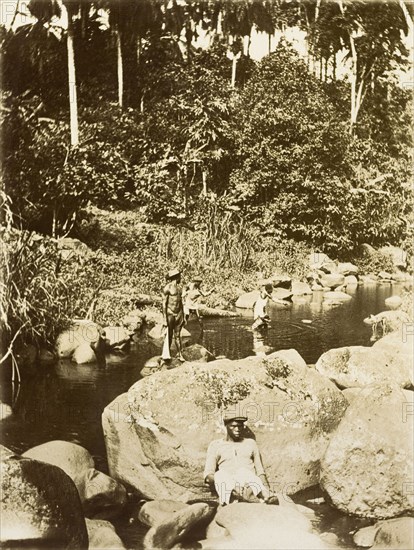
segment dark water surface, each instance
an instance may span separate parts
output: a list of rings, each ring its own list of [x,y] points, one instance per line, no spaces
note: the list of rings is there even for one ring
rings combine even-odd
[[[141,338],[132,344],[130,353],[124,356],[114,355],[107,357],[106,365],[75,365],[65,360],[54,366],[45,367],[23,380],[13,406],[14,415],[1,422],[1,442],[19,454],[38,444],[55,439],[61,439],[80,444],[89,450],[95,459],[96,467],[102,471],[107,471],[105,449],[101,424],[101,415],[105,406],[140,378],[140,372],[145,362],[149,357],[160,354],[160,347],[145,338]],[[371,329],[363,323],[364,317],[385,310],[384,301],[388,296],[402,292],[400,285],[378,285],[360,286],[353,291],[351,300],[335,307],[323,305],[322,294],[317,293],[299,300],[287,309],[277,305],[271,307],[270,314],[272,321],[263,343],[275,349],[295,348],[308,363],[315,363],[320,355],[331,348],[349,345],[370,345]],[[253,354],[252,313],[241,310],[238,318],[208,319],[204,320],[204,330],[202,335],[196,321],[190,322],[189,329],[192,334],[192,342],[200,342],[216,355],[224,355],[231,359],[242,358]],[[11,404],[11,388],[4,384],[2,390],[2,401]]]

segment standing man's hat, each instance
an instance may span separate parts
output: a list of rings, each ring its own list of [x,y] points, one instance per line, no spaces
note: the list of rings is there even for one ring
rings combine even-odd
[[[239,414],[233,409],[234,410],[227,410],[223,412],[223,422],[226,424],[231,421],[235,420],[238,421],[245,422],[249,419],[247,417]]]
[[[181,273],[179,269],[173,268],[175,269],[170,270],[167,275],[169,279],[171,279],[175,277]]]

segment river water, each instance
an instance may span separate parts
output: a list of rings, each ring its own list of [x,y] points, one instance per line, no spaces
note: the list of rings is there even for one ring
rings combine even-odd
[[[94,457],[97,469],[106,472],[107,466],[101,422],[101,415],[105,406],[140,378],[140,372],[145,362],[149,357],[160,354],[160,346],[144,337],[132,343],[129,354],[108,356],[104,365],[75,365],[65,360],[53,366],[43,367],[24,379],[14,396],[13,416],[1,422],[1,443],[18,453],[44,442],[59,439],[77,443],[87,448]],[[271,323],[263,342],[255,343],[251,329],[252,313],[240,310],[240,316],[235,318],[205,319],[202,334],[196,321],[191,321],[188,328],[192,335],[191,342],[200,342],[215,355],[224,355],[231,359],[241,358],[254,354],[254,346],[268,345],[272,350],[295,348],[309,364],[315,363],[320,355],[331,348],[349,345],[370,345],[371,329],[362,323],[364,318],[385,309],[384,301],[388,296],[401,293],[401,285],[382,284],[358,286],[352,293],[352,299],[338,306],[328,306],[323,303],[322,294],[318,293],[298,299],[288,309],[276,304],[270,308]],[[2,401],[12,404],[12,389],[5,383],[2,389]]]

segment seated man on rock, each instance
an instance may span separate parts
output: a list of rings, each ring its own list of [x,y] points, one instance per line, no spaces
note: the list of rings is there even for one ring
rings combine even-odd
[[[229,504],[231,498],[248,502],[268,502],[272,496],[262,463],[259,450],[255,440],[242,436],[245,429],[244,423],[247,417],[237,415],[233,412],[228,411],[224,413],[223,419],[227,434],[225,438],[212,441],[208,447],[204,475],[204,481],[212,488],[214,487],[219,497],[220,506]]]

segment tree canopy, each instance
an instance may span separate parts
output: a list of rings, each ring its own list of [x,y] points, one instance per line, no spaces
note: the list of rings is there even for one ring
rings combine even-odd
[[[237,210],[256,227],[278,239],[289,237],[344,254],[366,240],[372,244],[399,243],[409,238],[411,229],[409,191],[411,94],[397,85],[392,69],[405,67],[409,56],[403,39],[412,24],[409,4],[399,1],[255,0],[107,0],[68,2],[31,0],[29,7],[36,21],[1,33],[3,84],[5,89],[3,127],[3,178],[13,202],[16,223],[59,236],[75,229],[85,204],[127,209],[139,209],[148,220],[196,225],[201,202],[207,197],[221,200],[226,208]],[[308,56],[302,59],[282,38],[274,51],[257,63],[249,57],[248,41],[253,29],[270,35],[297,26],[305,30]],[[340,52],[349,58],[349,77],[337,80],[335,69]],[[58,18],[60,11],[69,8],[72,39]],[[73,131],[74,116],[79,127],[76,148],[69,141],[69,126]],[[205,46],[196,49],[196,39],[205,35]]]

